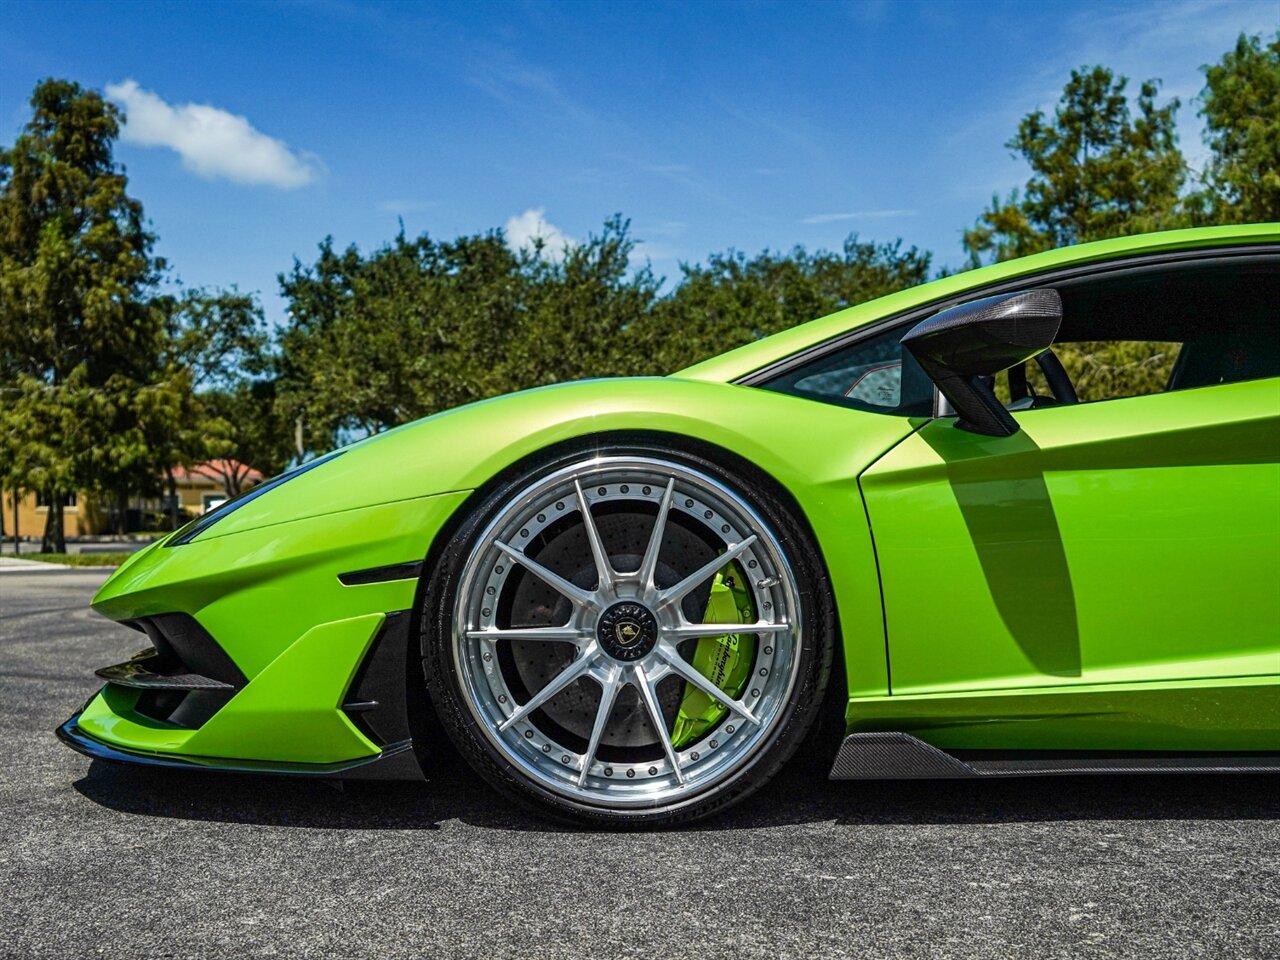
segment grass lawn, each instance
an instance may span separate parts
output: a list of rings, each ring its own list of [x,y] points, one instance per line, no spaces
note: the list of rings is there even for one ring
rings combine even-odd
[[[40,561],[70,566],[84,567],[101,566],[118,566],[131,556],[131,552],[98,552],[81,554],[49,553],[22,554],[20,558],[24,560]]]

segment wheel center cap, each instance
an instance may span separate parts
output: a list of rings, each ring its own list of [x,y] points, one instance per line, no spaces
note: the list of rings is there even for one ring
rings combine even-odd
[[[606,610],[600,618],[597,627],[597,639],[602,649],[613,658],[625,662],[632,662],[642,658],[652,651],[657,642],[658,634],[657,620],[649,609],[642,604],[628,601],[615,604]]]

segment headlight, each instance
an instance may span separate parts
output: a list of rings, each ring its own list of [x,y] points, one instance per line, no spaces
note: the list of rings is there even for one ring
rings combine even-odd
[[[298,466],[265,481],[232,499],[228,500],[184,525],[163,543],[167,547],[183,545],[190,542],[214,524],[249,502],[292,479],[340,456],[346,450],[337,450]]]

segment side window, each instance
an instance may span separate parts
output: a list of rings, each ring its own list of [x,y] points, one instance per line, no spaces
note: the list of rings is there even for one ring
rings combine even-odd
[[[760,385],[765,389],[856,409],[888,414],[930,416],[933,408],[933,383],[899,342],[911,325],[899,324],[889,329],[859,340],[782,374]]]
[[[1064,310],[1063,323],[1053,350],[1062,363],[1081,402],[1092,402],[1280,376],[1280,257],[1252,255],[1134,268],[1059,284]],[[1034,362],[1027,365],[1027,384],[1037,396],[1048,394]]]
[[[1081,403],[1161,393],[1168,389],[1174,367],[1184,344],[1174,341],[1130,340],[1066,341],[1061,339],[1053,344],[1053,352],[1063,364]],[[1024,370],[1032,396],[1047,397],[1053,395],[1036,363],[1029,363]],[[1008,406],[1011,401],[1008,372],[998,375],[995,387],[997,397]]]

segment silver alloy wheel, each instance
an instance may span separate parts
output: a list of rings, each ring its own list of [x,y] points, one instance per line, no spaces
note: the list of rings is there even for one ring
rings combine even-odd
[[[454,614],[453,657],[465,701],[484,734],[512,764],[543,787],[576,800],[605,807],[632,808],[674,803],[734,778],[767,741],[783,714],[799,671],[800,612],[794,575],[775,535],[749,504],[717,479],[678,463],[638,457],[596,457],[539,479],[513,497],[485,529],[463,568]],[[756,634],[755,660],[740,699],[733,698],[692,666],[684,654],[698,637]],[[731,560],[741,569],[758,618],[756,623],[702,623],[697,596]],[[726,708],[715,726],[677,748],[670,730],[672,683],[680,690],[693,686]],[[620,717],[622,695],[629,686],[644,722]],[[543,592],[539,601],[530,600],[530,584]],[[550,662],[537,656],[541,650],[553,651]],[[549,541],[559,545],[548,562]],[[574,715],[584,721],[574,734]]]

